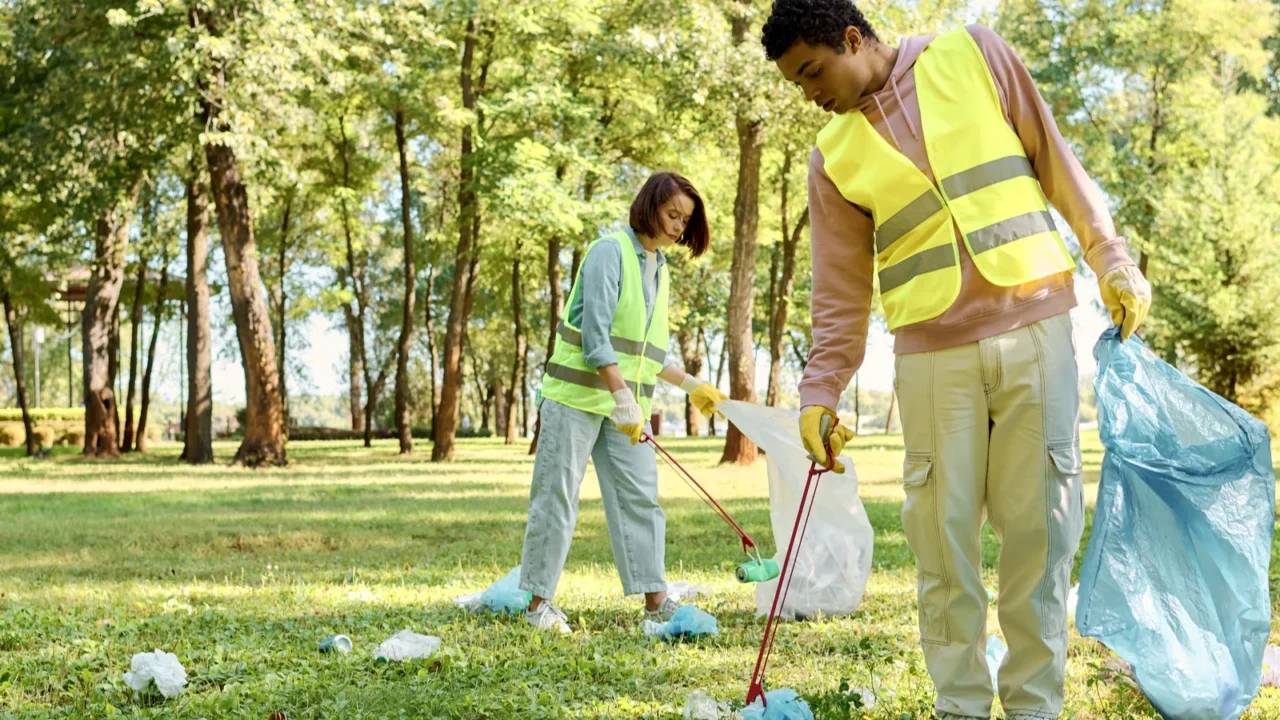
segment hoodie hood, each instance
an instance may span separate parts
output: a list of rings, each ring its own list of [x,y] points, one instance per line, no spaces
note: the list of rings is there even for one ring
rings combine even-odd
[[[896,149],[902,150],[893,122],[885,111],[885,106],[896,102],[898,111],[897,115],[901,120],[905,130],[916,140],[920,139],[919,131],[904,108],[898,86],[898,82],[907,72],[911,70],[919,57],[935,36],[912,36],[904,39],[898,48],[895,62],[885,86],[876,92],[862,98],[853,111],[865,113],[874,108],[884,119],[891,139]]]

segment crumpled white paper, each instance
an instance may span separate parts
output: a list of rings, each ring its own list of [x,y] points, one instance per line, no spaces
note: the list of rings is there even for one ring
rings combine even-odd
[[[124,682],[135,691],[147,692],[153,684],[165,698],[176,697],[187,683],[187,673],[175,654],[156,649],[153,653],[136,653],[131,660],[131,669],[123,675]]]

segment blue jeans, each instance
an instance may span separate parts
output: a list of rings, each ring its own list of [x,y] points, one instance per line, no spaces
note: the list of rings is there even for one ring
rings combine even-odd
[[[658,483],[655,452],[649,444],[631,445],[629,438],[615,428],[607,417],[577,410],[544,398],[539,408],[541,423],[539,442],[532,481],[528,523],[524,540],[520,588],[546,600],[553,597],[569,550],[577,518],[580,488],[589,459],[594,460],[616,566],[626,595],[665,591],[665,515],[658,503]]]

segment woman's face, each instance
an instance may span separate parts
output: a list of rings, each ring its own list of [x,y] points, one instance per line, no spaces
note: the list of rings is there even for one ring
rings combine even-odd
[[[669,247],[677,243],[683,234],[695,209],[695,205],[692,199],[683,194],[677,194],[672,197],[659,208],[658,217],[658,226],[655,230],[655,237],[652,238],[658,247]]]

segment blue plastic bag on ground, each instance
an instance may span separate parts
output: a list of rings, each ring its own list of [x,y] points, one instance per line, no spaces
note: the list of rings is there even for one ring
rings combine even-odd
[[[1232,404],[1196,384],[1157,357],[1137,338],[1121,343],[1114,328],[1103,335],[1095,349],[1100,430],[1106,450],[1091,535],[1081,571],[1076,621],[1080,634],[1100,640],[1131,665],[1135,679],[1154,707],[1166,718],[1232,720],[1242,714],[1257,693],[1270,622],[1269,567],[1274,527],[1275,479],[1267,427]]]
[[[710,614],[691,605],[682,605],[673,615],[671,620],[667,622],[646,621],[643,625],[643,633],[649,637],[660,637],[666,639],[690,639],[709,635],[713,636],[718,635],[718,621]]]
[[[815,720],[815,716],[807,704],[798,695],[794,690],[787,688],[782,688],[765,693],[766,706],[758,699],[753,703],[742,710],[741,714],[742,720]]]
[[[505,576],[494,583],[481,594],[479,600],[479,606],[494,612],[514,615],[525,612],[528,608],[532,598],[531,594],[519,588],[521,566],[518,565]]]

